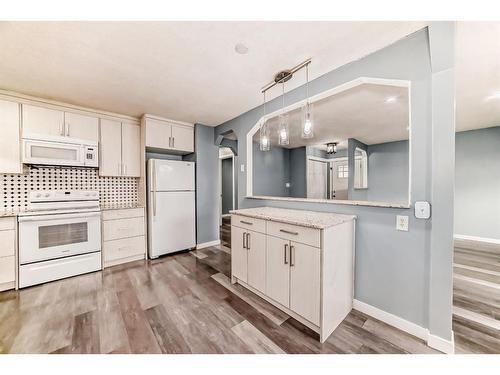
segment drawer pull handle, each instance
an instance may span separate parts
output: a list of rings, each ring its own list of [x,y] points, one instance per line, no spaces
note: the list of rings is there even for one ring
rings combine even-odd
[[[247,243],[246,241],[247,250],[250,250],[250,233],[247,233]]]
[[[290,265],[292,268],[295,264],[295,246],[291,245],[290,248]]]
[[[252,222],[244,221],[240,221],[240,223],[248,225],[253,225],[253,223]]]
[[[287,234],[296,235],[300,234],[298,232],[290,231],[284,229],[280,229],[280,232],[286,233]]]
[[[284,247],[284,264],[288,264],[287,256],[288,244],[285,244]]]

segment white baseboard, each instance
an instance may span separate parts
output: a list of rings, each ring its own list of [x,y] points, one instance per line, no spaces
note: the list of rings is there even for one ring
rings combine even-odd
[[[200,249],[207,248],[207,247],[220,245],[220,239],[212,241],[203,243],[201,243],[196,245],[196,249]]]
[[[428,329],[425,328],[397,316],[375,307],[355,299],[354,298],[353,304],[353,308],[359,311],[397,328],[419,338],[423,340],[427,340],[428,336]]]
[[[373,306],[355,299],[353,301],[353,308],[363,313],[379,320],[385,323],[426,341],[427,345],[432,348],[448,354],[454,353],[454,344],[453,335],[451,342],[440,337],[430,334],[428,329],[411,322]]]
[[[432,348],[440,351],[447,354],[454,354],[455,350],[454,339],[454,334],[452,331],[452,339],[450,340],[446,340],[438,336],[429,333],[427,341],[428,346]]]
[[[488,238],[473,236],[455,234],[453,239],[460,240],[469,241],[480,242],[488,244],[500,245],[500,239]]]

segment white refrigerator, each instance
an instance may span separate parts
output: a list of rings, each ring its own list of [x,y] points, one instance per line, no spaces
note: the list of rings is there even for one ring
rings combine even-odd
[[[156,258],[162,255],[196,247],[195,230],[196,215],[195,210],[195,163],[191,162],[172,160],[149,159],[147,163],[148,215],[148,252],[150,258]]]

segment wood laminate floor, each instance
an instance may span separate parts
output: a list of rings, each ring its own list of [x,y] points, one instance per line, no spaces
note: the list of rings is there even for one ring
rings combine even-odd
[[[196,251],[177,254],[150,261],[138,261],[96,272],[25,289],[0,293],[0,353],[435,353],[423,341],[354,310],[323,345],[319,343],[317,334],[263,300],[237,285],[230,285],[230,249],[223,247],[212,247]]]
[[[500,353],[500,252],[491,249],[487,251],[477,249],[461,247],[455,247],[454,262],[454,292],[453,303],[454,307],[453,322],[453,327],[455,339],[455,353]]]

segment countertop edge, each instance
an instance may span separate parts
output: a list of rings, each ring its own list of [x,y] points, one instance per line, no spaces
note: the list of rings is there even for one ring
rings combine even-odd
[[[281,223],[294,225],[316,229],[325,229],[339,225],[347,222],[352,220],[356,220],[358,216],[354,215],[338,214],[341,215],[350,217],[343,220],[341,219],[339,222],[328,225],[317,225],[305,222],[291,220],[280,218],[270,218],[269,216],[249,213],[245,212],[241,212],[240,210],[231,210],[228,212],[232,215],[237,215],[259,219],[269,221],[281,222]]]

